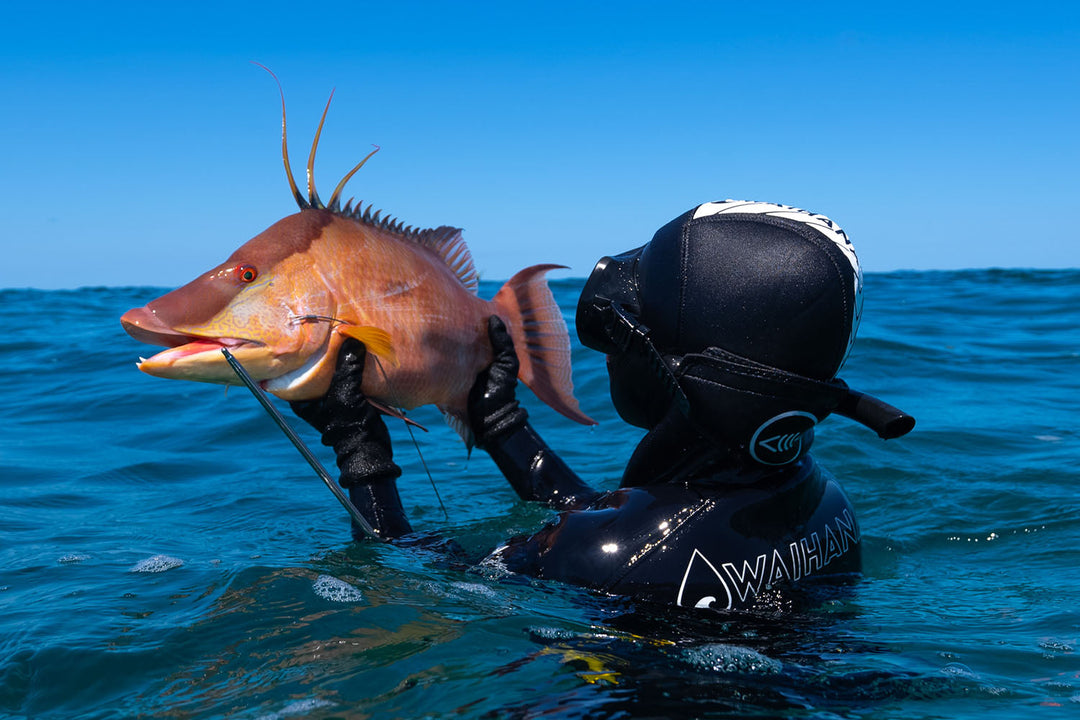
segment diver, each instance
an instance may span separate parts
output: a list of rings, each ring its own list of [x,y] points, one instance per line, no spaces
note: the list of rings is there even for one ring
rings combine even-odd
[[[836,377],[852,346],[860,319],[863,275],[847,235],[827,217],[772,203],[728,201],[698,205],[660,228],[646,245],[599,261],[583,287],[575,319],[581,343],[606,355],[613,403],[623,420],[648,431],[629,458],[618,490],[600,493],[583,482],[536,433],[516,398],[517,359],[509,336],[498,316],[488,320],[495,360],[479,376],[468,401],[475,444],[489,454],[521,499],[546,503],[560,513],[537,533],[508,540],[483,562],[512,572],[571,583],[606,593],[683,606],[721,609],[776,605],[797,586],[823,578],[851,577],[861,571],[861,539],[854,509],[835,478],[809,456],[816,424],[833,412],[855,419],[887,439],[902,436],[914,426],[914,418],[872,397],[854,391]],[[362,344],[343,346],[331,389],[321,400],[292,404],[294,411],[320,431],[337,456],[341,484],[381,538],[402,538],[412,532],[395,485],[401,470],[393,463],[389,435],[379,413],[359,392],[364,360]]]

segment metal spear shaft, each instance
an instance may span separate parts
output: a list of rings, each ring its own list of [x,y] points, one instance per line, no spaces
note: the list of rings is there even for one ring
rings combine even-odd
[[[226,348],[222,348],[222,354],[241,380],[300,453],[349,514],[356,525],[369,537],[373,539],[382,540],[369,523],[340,488],[321,463],[304,443],[269,399],[266,393],[251,377],[239,362]]]

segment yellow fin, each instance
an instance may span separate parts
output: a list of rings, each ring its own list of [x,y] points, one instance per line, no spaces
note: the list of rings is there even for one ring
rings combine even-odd
[[[339,325],[334,329],[341,334],[356,339],[365,345],[367,351],[385,359],[396,366],[398,363],[390,336],[385,330],[371,326]]]

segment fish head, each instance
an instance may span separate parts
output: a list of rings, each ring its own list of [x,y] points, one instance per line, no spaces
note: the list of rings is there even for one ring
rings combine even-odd
[[[121,325],[135,340],[168,348],[138,363],[138,369],[153,376],[223,384],[241,384],[220,350],[226,348],[267,391],[288,400],[312,399],[325,394],[342,337],[332,331],[336,302],[330,288],[324,282],[311,253],[311,246],[331,219],[325,211],[311,209],[284,218],[237,249],[226,261],[185,285],[121,316]]]

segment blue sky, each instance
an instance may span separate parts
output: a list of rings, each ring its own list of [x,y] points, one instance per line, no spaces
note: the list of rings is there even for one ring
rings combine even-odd
[[[873,3],[714,3],[621,3],[590,8],[580,3],[112,3],[5,5],[0,30],[0,244],[0,287],[62,288],[89,285],[179,285],[226,258],[234,248],[295,208],[281,168],[279,98],[273,80],[249,61],[263,62],[281,78],[288,104],[294,166],[299,176],[315,125],[331,88],[336,90],[315,170],[324,198],[345,172],[377,143],[383,150],[351,181],[348,191],[412,224],[462,226],[482,276],[503,279],[525,265],[555,261],[572,267],[564,276],[585,276],[599,256],[641,245],[661,224],[698,203],[728,198],[776,201],[827,214],[848,230],[868,271],[974,267],[1079,267],[1080,249],[1073,218],[1080,204],[1080,9],[1063,4]]]

